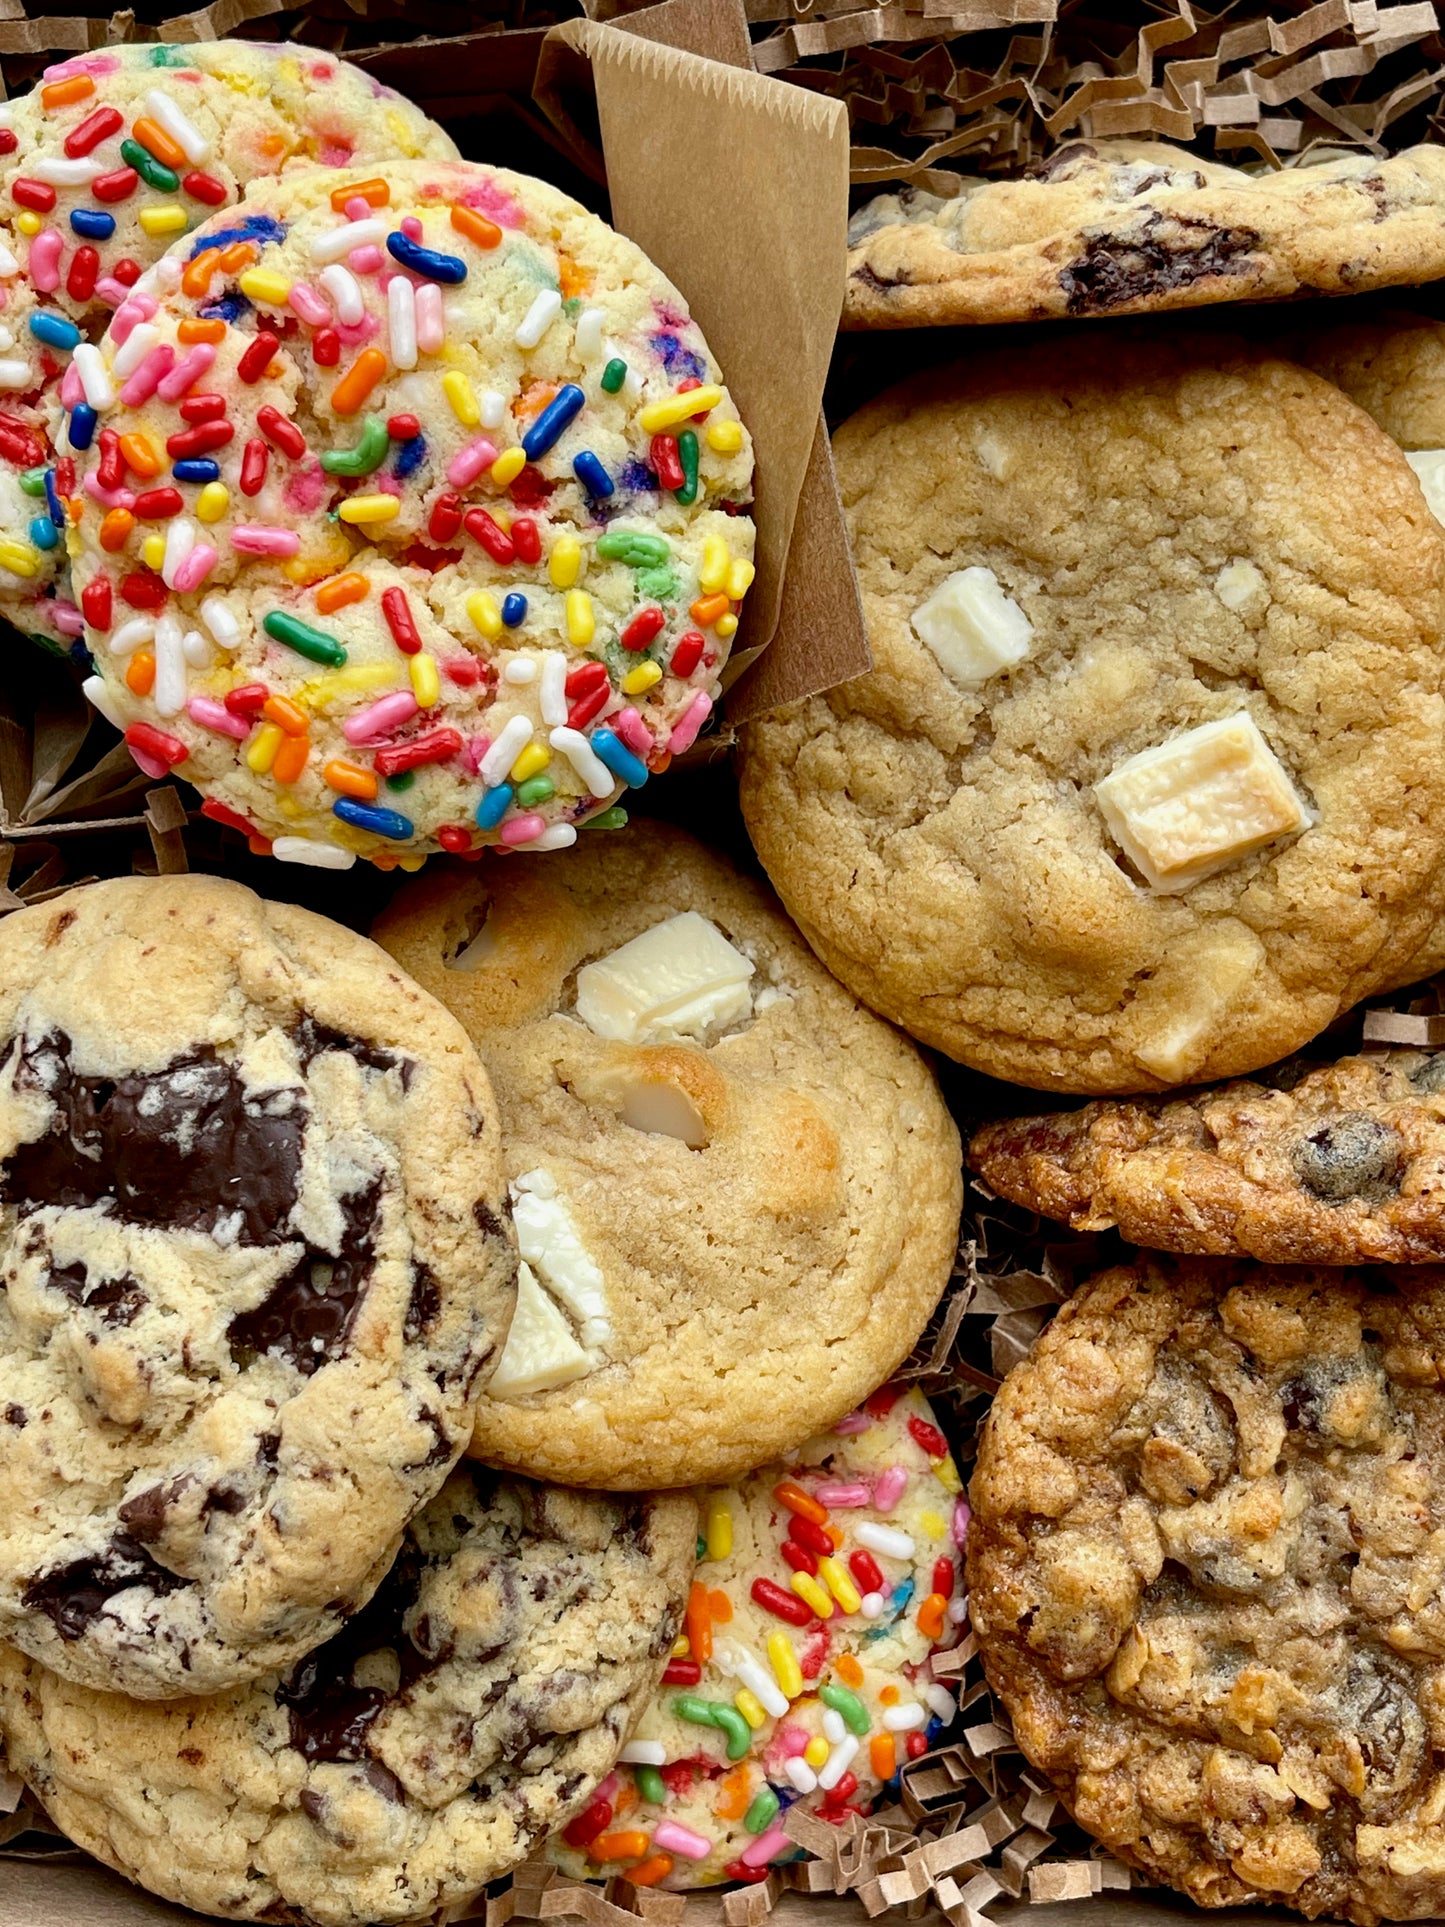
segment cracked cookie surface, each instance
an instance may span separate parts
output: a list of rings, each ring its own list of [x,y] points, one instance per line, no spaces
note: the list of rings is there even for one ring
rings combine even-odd
[[[295,1660],[328,1636],[378,1585],[412,1513],[438,1489],[469,1434],[475,1382],[506,1328],[515,1260],[503,1228],[498,1117],[484,1070],[458,1025],[371,944],[334,924],[214,878],[99,882],[0,924],[0,1351],[0,1630],[26,1652],[76,1681],[149,1699],[215,1691]]]

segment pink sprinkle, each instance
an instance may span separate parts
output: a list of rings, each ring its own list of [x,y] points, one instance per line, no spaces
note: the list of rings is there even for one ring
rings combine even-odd
[[[479,436],[465,446],[454,456],[447,469],[447,480],[453,487],[464,488],[476,479],[484,468],[489,468],[497,459],[498,452],[493,442],[485,436]]]
[[[104,304],[112,309],[117,308],[125,301],[131,291],[126,284],[111,276],[106,276],[99,279],[96,284],[95,293]]]
[[[417,345],[420,352],[432,355],[441,351],[445,341],[445,322],[441,287],[434,283],[427,283],[417,287],[415,301]]]
[[[846,1436],[855,1436],[869,1429],[872,1422],[866,1412],[858,1411],[849,1415],[835,1425],[833,1429],[835,1435]]]
[[[150,318],[157,310],[157,304],[153,298],[143,293],[134,293],[125,298],[117,310],[110,325],[111,340],[116,347],[122,345],[139,323]]]
[[[508,229],[516,229],[525,226],[525,210],[495,179],[488,177],[461,196],[463,204],[483,213],[498,225]]]
[[[369,744],[383,738],[418,712],[416,697],[409,691],[396,691],[348,717],[343,724],[343,733],[347,741],[355,745]]]
[[[368,340],[379,332],[379,323],[376,317],[368,313],[357,323],[343,323],[338,320],[333,324],[342,343],[349,346],[358,345]]]
[[[130,510],[134,507],[135,493],[127,488],[107,489],[100,485],[95,475],[92,471],[84,476],[81,485],[85,492],[106,509],[118,508]]]
[[[173,402],[179,400],[211,366],[217,357],[215,347],[209,344],[200,344],[195,346],[165,375],[156,383],[156,391],[162,400]]]
[[[669,752],[678,754],[692,746],[712,710],[714,700],[706,691],[698,690],[673,730],[668,741]]]
[[[165,777],[169,772],[169,766],[160,760],[139,749],[132,744],[126,743],[133,760],[145,775],[154,779]]]
[[[287,299],[289,305],[303,323],[312,327],[321,327],[329,324],[332,318],[331,310],[324,300],[308,284],[296,283],[290,288]]]
[[[612,1772],[597,1787],[593,1796],[593,1804],[604,1800],[611,1801],[619,1789],[620,1779],[616,1772]]]
[[[400,225],[402,232],[409,238],[417,242],[422,242],[424,235],[424,229],[420,218],[415,215],[407,215],[402,218]]]
[[[154,395],[160,381],[173,367],[176,359],[174,347],[168,343],[161,343],[149,351],[120,389],[119,400],[125,406],[137,406],[147,401]]]
[[[906,1468],[896,1464],[886,1469],[875,1482],[873,1500],[875,1509],[884,1514],[891,1513],[906,1490],[909,1482],[909,1474]]]
[[[627,705],[613,719],[614,731],[638,756],[645,757],[652,752],[655,746],[651,735],[635,708]]]
[[[501,842],[505,845],[513,846],[529,842],[542,834],[547,826],[545,817],[538,813],[527,813],[503,823],[499,833]]]
[[[744,1850],[740,1857],[743,1864],[751,1868],[765,1865],[786,1850],[791,1850],[794,1844],[788,1835],[780,1828],[771,1828],[760,1836]]]
[[[370,275],[376,273],[383,263],[384,258],[380,249],[373,243],[352,250],[347,258],[350,269],[357,275]]]
[[[830,1509],[856,1509],[868,1505],[871,1495],[867,1484],[860,1481],[849,1483],[831,1483],[818,1485],[815,1495],[819,1503]]]
[[[70,411],[84,399],[84,392],[78,368],[73,361],[67,365],[61,380],[60,398],[62,407]]]
[[[333,138],[322,137],[317,157],[320,166],[334,168],[344,168],[350,164],[354,150],[350,144]]]
[[[794,1723],[786,1723],[777,1730],[776,1737],[782,1745],[784,1757],[798,1757],[804,1753],[811,1737],[806,1730]]]
[[[46,68],[42,76],[47,80],[58,80],[85,74],[99,77],[119,72],[122,63],[117,56],[106,54],[91,54],[74,58]]]
[[[707,1838],[671,1819],[664,1819],[655,1826],[653,1833],[653,1845],[658,1849],[679,1854],[692,1860],[699,1861],[706,1859],[712,1850],[712,1843]]]
[[[371,218],[373,209],[364,195],[354,195],[346,201],[344,210],[348,220],[353,222]]]
[[[962,1548],[966,1543],[971,1516],[971,1509],[966,1500],[961,1497],[956,1500],[951,1525],[951,1535],[956,1546]]]
[[[58,229],[45,228],[32,240],[29,255],[28,268],[31,281],[38,291],[50,293],[58,288],[60,281],[60,263],[63,250],[63,238]]]
[[[173,586],[177,593],[188,593],[198,588],[212,571],[219,559],[217,550],[209,544],[197,543],[174,573]]]
[[[238,526],[231,532],[232,548],[241,553],[283,557],[294,556],[300,549],[300,539],[297,533],[276,527],[258,526]]]
[[[472,687],[483,680],[485,671],[483,664],[468,654],[443,660],[441,664],[442,673],[454,684],[460,687]]]
[[[290,474],[282,497],[288,507],[303,514],[313,514],[320,506],[326,492],[327,478],[320,465],[319,458],[308,454],[300,466]]]
[[[251,725],[248,719],[229,713],[221,702],[208,697],[198,695],[190,698],[186,706],[188,715],[200,726],[238,741],[244,740],[249,733]]]
[[[469,774],[476,776],[479,772],[481,763],[491,745],[491,737],[484,735],[479,735],[468,739],[463,752],[463,765]]]
[[[51,604],[50,613],[52,622],[57,632],[63,635],[75,637],[84,634],[85,622],[80,609],[71,601],[56,600]]]

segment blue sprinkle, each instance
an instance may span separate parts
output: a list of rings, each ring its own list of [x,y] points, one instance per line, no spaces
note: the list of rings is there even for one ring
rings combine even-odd
[[[218,231],[203,231],[195,241],[189,259],[193,259],[205,250],[222,248],[233,242],[248,241],[283,242],[287,231],[285,224],[268,216],[258,215],[245,218],[234,227]]]
[[[173,476],[179,482],[204,484],[220,479],[220,466],[215,460],[205,458],[180,459],[173,463]]]
[[[52,311],[38,310],[29,317],[29,330],[35,338],[46,344],[62,350],[72,350],[81,340],[80,330],[64,316]]]
[[[535,461],[553,446],[584,406],[585,400],[584,390],[574,384],[566,384],[536,418],[521,442],[527,461]]]
[[[394,477],[399,480],[406,479],[420,467],[427,455],[427,445],[424,437],[417,435],[399,445],[392,472]]]
[[[620,484],[625,490],[632,492],[651,492],[657,489],[657,479],[643,461],[636,457],[630,457],[624,467],[619,478]]]
[[[669,332],[659,332],[651,337],[652,344],[668,373],[679,378],[692,378],[701,381],[706,379],[706,363],[698,354],[683,347],[677,335]]]
[[[467,267],[461,258],[422,246],[397,229],[388,235],[386,245],[389,252],[399,264],[424,278],[447,284],[459,284],[467,278]]]
[[[37,548],[46,551],[54,549],[59,541],[59,532],[54,522],[48,517],[37,517],[30,522],[29,529],[31,540]]]
[[[58,493],[55,470],[52,466],[44,471],[45,492],[49,516],[57,531],[64,528],[66,521],[66,514]]]
[[[68,436],[71,449],[78,452],[89,449],[93,441],[97,423],[97,415],[95,409],[85,402],[80,402],[72,409],[69,420]]]
[[[520,592],[512,591],[505,596],[501,609],[502,621],[509,627],[517,627],[526,619],[528,604],[526,596]]]
[[[475,809],[475,819],[479,827],[485,830],[493,829],[501,822],[513,802],[514,792],[511,786],[503,784],[486,791]]]
[[[604,498],[614,494],[614,483],[600,459],[591,451],[582,451],[573,460],[574,474],[591,496]]]
[[[113,237],[116,225],[115,217],[102,210],[77,208],[71,211],[69,218],[73,231],[86,240],[104,240]]]
[[[395,841],[411,840],[415,833],[413,822],[399,812],[342,796],[333,805],[333,814],[341,820],[355,827]]]
[[[601,729],[594,732],[590,740],[592,749],[605,766],[629,787],[635,789],[642,787],[648,779],[648,771],[645,764],[629,750],[611,730]]]
[[[914,1594],[916,1584],[912,1578],[906,1578],[891,1592],[890,1603],[895,1612],[901,1612],[908,1606]]]
[[[223,320],[229,324],[234,323],[243,314],[251,310],[252,304],[247,298],[236,292],[204,303],[199,306],[197,312],[202,318]]]

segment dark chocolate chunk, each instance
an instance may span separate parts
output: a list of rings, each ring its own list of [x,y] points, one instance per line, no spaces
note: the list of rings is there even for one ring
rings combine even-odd
[[[366,1735],[388,1698],[380,1689],[337,1685],[333,1680],[321,1692],[289,1700],[291,1745],[309,1761],[354,1761],[363,1757]]]
[[[372,1270],[382,1181],[378,1179],[364,1189],[340,1199],[344,1229],[337,1253],[326,1253],[310,1247],[295,1268],[278,1282],[264,1301],[253,1310],[236,1315],[227,1331],[233,1353],[239,1358],[273,1353],[285,1358],[307,1376],[343,1351]]]
[[[21,1599],[27,1609],[43,1612],[52,1620],[62,1640],[72,1641],[80,1638],[99,1615],[110,1598],[135,1586],[145,1586],[160,1597],[180,1589],[186,1582],[158,1565],[134,1538],[117,1534],[103,1555],[95,1558],[76,1561],[36,1577],[27,1587]]]
[[[395,1069],[400,1071],[404,1090],[408,1088],[416,1066],[411,1059],[322,1025],[309,1015],[303,1015],[293,1027],[290,1033],[303,1069],[309,1071],[318,1056],[328,1052],[340,1052],[350,1056],[365,1069],[384,1074]]]
[[[1354,1199],[1379,1203],[1395,1193],[1404,1159],[1404,1144],[1399,1132],[1366,1113],[1346,1113],[1334,1122],[1309,1134],[1295,1145],[1290,1159],[1303,1185],[1324,1202],[1339,1203]]]
[[[143,1545],[153,1545],[164,1531],[168,1516],[180,1499],[196,1482],[193,1474],[182,1474],[175,1479],[146,1488],[121,1505],[118,1516],[135,1540]]]
[[[1152,211],[1126,234],[1099,233],[1086,238],[1082,252],[1060,273],[1070,315],[1102,314],[1133,301],[1182,289],[1208,277],[1246,274],[1262,237],[1248,228],[1223,229],[1211,223]]]
[[[1041,181],[1047,181],[1071,175],[1079,164],[1096,159],[1098,150],[1091,144],[1083,141],[1073,141],[1058,147],[1031,172],[1030,178]]]
[[[404,1336],[407,1344],[413,1344],[432,1331],[441,1313],[441,1292],[439,1283],[432,1271],[424,1264],[412,1262],[412,1284],[404,1324]]]
[[[77,1305],[100,1312],[103,1322],[115,1326],[132,1324],[149,1300],[137,1280],[128,1274],[116,1279],[102,1279],[93,1283],[84,1262],[66,1267],[48,1267],[45,1283],[61,1292]]]

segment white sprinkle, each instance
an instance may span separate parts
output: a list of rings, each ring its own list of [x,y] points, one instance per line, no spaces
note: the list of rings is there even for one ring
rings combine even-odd
[[[552,825],[531,841],[518,847],[531,851],[546,852],[569,847],[576,843],[578,834],[575,826],[568,823],[557,823]]]
[[[179,515],[172,519],[166,528],[164,553],[161,571],[162,580],[168,588],[175,589],[175,574],[194,548],[198,534],[198,524],[190,517]]]
[[[19,261],[7,247],[0,245],[0,279],[12,278],[20,273]]]
[[[396,275],[388,285],[387,294],[391,357],[398,370],[413,370],[417,365],[418,352],[415,286],[402,275]]]
[[[9,328],[0,326],[0,352],[8,351],[15,346],[15,337]]]
[[[223,649],[232,649],[240,634],[239,622],[226,601],[218,595],[209,595],[200,604],[199,613],[202,621],[218,645]]]
[[[966,1597],[949,1600],[946,1611],[946,1615],[951,1624],[958,1625],[964,1623],[968,1616],[968,1604]]]
[[[345,224],[318,236],[311,242],[310,253],[313,262],[326,263],[339,261],[354,249],[365,246],[383,244],[391,228],[388,222],[379,218],[368,218]]]
[[[498,390],[485,390],[481,396],[479,405],[481,425],[489,430],[499,428],[507,418],[508,411],[506,399]]]
[[[317,279],[321,287],[329,297],[340,321],[345,325],[357,325],[365,316],[365,303],[359,283],[350,270],[337,262],[324,268]]]
[[[186,666],[182,649],[183,633],[181,623],[173,614],[163,614],[157,622],[154,647],[156,663],[152,700],[157,713],[167,718],[179,715],[184,708],[187,694]]]
[[[296,836],[281,836],[272,842],[272,854],[277,860],[307,866],[341,871],[349,869],[357,861],[354,852],[333,844],[322,843],[312,839]]]
[[[503,680],[512,685],[523,686],[535,681],[538,673],[535,661],[529,657],[521,656],[511,658],[502,671]]]
[[[38,160],[31,169],[32,176],[55,187],[80,187],[89,185],[107,171],[106,164],[84,159],[73,159],[57,157]]]
[[[536,347],[561,311],[563,299],[557,290],[543,290],[535,297],[527,314],[514,333],[515,344],[527,351]]]
[[[642,399],[644,385],[641,373],[629,365],[621,390],[622,397],[627,402],[634,405]]]
[[[872,1620],[878,1619],[884,1610],[885,1600],[882,1594],[874,1592],[863,1595],[860,1604],[860,1612],[865,1619]]]
[[[919,1728],[926,1724],[929,1716],[927,1706],[916,1703],[911,1705],[892,1706],[884,1709],[882,1715],[882,1724],[886,1730],[894,1732],[906,1731]]]
[[[13,126],[13,120],[14,106],[12,101],[0,105],[0,127],[8,129]]]
[[[823,1731],[830,1744],[836,1746],[843,1741],[847,1733],[847,1728],[840,1714],[830,1707],[824,1711],[822,1722]]]
[[[906,1532],[870,1521],[863,1521],[854,1528],[854,1535],[860,1545],[872,1552],[901,1560],[914,1558],[916,1548],[914,1538]]]
[[[561,650],[549,650],[542,653],[541,662],[540,706],[543,723],[548,727],[565,725],[568,709],[565,687],[568,664],[567,656]]]
[[[192,165],[198,165],[208,157],[211,151],[211,143],[199,131],[170,96],[160,89],[150,89],[146,96],[146,105],[151,116],[171,137],[182,150]]]
[[[603,352],[604,338],[605,311],[600,308],[592,307],[582,311],[576,323],[575,338],[577,352],[582,362],[591,363],[599,359]]]
[[[182,646],[184,656],[186,661],[191,667],[203,670],[214,666],[216,659],[216,652],[209,641],[196,630],[189,630],[184,636]]]
[[[813,1792],[817,1788],[818,1782],[817,1776],[801,1756],[792,1756],[784,1762],[784,1774],[799,1793],[806,1794]]]
[[[833,1747],[832,1753],[817,1777],[817,1785],[824,1790],[831,1790],[841,1779],[859,1750],[859,1738],[849,1735]]]
[[[418,349],[429,356],[439,353],[445,344],[446,331],[441,290],[437,284],[428,283],[416,289],[416,322]]]
[[[172,291],[179,287],[183,272],[182,262],[170,255],[164,255],[136,285],[147,292]]]
[[[666,1748],[661,1742],[633,1741],[624,1748],[619,1756],[620,1763],[659,1767],[666,1763]]]
[[[120,732],[127,726],[116,709],[101,676],[90,676],[81,685],[81,692],[103,718]]]
[[[72,361],[79,377],[87,403],[98,411],[107,409],[114,403],[115,391],[98,345],[82,341],[74,350]]]
[[[28,361],[23,358],[0,358],[0,389],[9,390],[23,390],[33,386],[36,379],[32,374]]]
[[[789,1710],[789,1702],[769,1673],[755,1659],[740,1653],[734,1659],[734,1672],[743,1687],[752,1692],[767,1713],[776,1718],[783,1718]]]
[[[129,656],[143,644],[151,641],[155,634],[155,623],[144,617],[136,617],[124,623],[111,634],[108,644],[110,653],[119,657]]]
[[[140,322],[134,327],[121,345],[116,349],[113,360],[113,370],[117,379],[124,381],[133,373],[160,339],[160,329],[147,322]]]
[[[957,1704],[952,1694],[944,1687],[936,1682],[929,1681],[922,1684],[919,1689],[930,1710],[941,1719],[950,1721],[957,1709]]]
[[[616,779],[593,750],[586,736],[579,730],[564,726],[551,729],[549,740],[552,748],[567,759],[592,796],[598,799],[610,796],[616,785]]]
[[[512,765],[531,739],[532,727],[530,718],[524,715],[516,715],[511,718],[483,757],[479,769],[479,776],[484,785],[491,788],[503,781]]]

